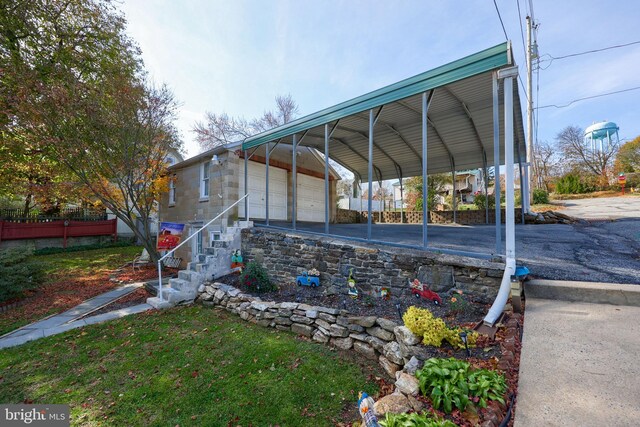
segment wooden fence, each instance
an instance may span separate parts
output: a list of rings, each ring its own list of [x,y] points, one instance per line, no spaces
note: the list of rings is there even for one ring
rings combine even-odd
[[[83,221],[102,221],[107,220],[107,214],[105,210],[100,210],[84,208],[71,208],[63,209],[54,214],[44,214],[37,212],[30,212],[26,216],[23,209],[9,208],[0,208],[0,219],[7,222],[30,223],[45,223],[64,220]]]
[[[0,219],[0,242],[6,240],[17,240],[47,238],[63,238],[63,247],[67,247],[67,239],[70,237],[79,237],[111,235],[117,240],[117,218],[112,220],[92,221],[79,221],[63,220],[44,222],[34,222],[30,223],[6,221]]]

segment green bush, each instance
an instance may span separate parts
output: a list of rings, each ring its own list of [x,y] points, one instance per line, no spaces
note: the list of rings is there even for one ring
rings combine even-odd
[[[534,205],[539,204],[548,204],[549,202],[549,196],[548,192],[542,189],[534,189],[533,192],[533,203]]]
[[[13,299],[22,297],[26,291],[38,287],[41,282],[43,275],[39,264],[30,259],[32,254],[30,250],[22,249],[9,249],[0,251],[0,303]]]
[[[582,178],[574,173],[570,173],[565,175],[558,179],[556,183],[555,188],[556,193],[561,194],[580,194],[590,192],[595,190],[595,186],[592,179]]]
[[[379,421],[380,427],[457,427],[454,423],[445,419],[436,418],[432,415],[428,413],[412,413],[396,414],[387,412],[384,419]]]
[[[486,208],[487,204],[487,200],[488,200],[489,208],[494,208],[495,206],[495,196],[493,195],[489,195],[486,198],[484,194],[477,194],[474,198],[474,203],[479,210],[482,210]]]
[[[267,272],[263,266],[253,260],[247,264],[240,277],[240,284],[248,290],[256,292],[267,292],[277,290],[277,286],[269,280]]]
[[[488,399],[504,403],[503,396],[507,389],[506,383],[503,375],[499,373],[485,369],[470,370],[470,363],[452,358],[447,359],[433,358],[426,361],[422,369],[416,372],[421,392],[431,398],[433,407],[437,410],[441,408],[446,413],[451,413],[454,406],[463,412],[471,402],[471,398],[478,401],[478,406],[486,408]]]

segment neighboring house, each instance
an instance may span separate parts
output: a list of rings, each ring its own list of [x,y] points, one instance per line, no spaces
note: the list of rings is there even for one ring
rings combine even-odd
[[[482,170],[476,169],[472,170],[461,171],[456,173],[456,193],[458,200],[464,203],[472,203],[474,200],[474,194],[479,191],[484,192],[484,186],[482,174]],[[440,193],[441,197],[444,194],[450,195],[453,190],[453,186],[450,182],[444,185],[443,189]]]
[[[170,179],[169,191],[160,198],[160,220],[186,224],[185,237],[197,230],[244,195],[244,159],[240,142],[215,148],[169,167]],[[297,173],[297,221],[324,222],[325,203],[324,159],[314,148],[298,146],[296,159]],[[269,165],[269,220],[275,224],[282,221],[290,222],[292,214],[292,146],[281,143],[271,149]],[[266,165],[265,146],[261,146],[248,161],[249,220],[262,221],[266,216]],[[245,219],[245,205],[244,201],[207,230],[205,235],[192,239],[193,244],[187,244],[175,253],[185,262],[195,260],[197,255],[205,253],[206,248],[212,246],[211,241],[240,218]],[[330,221],[334,223],[336,215],[336,184],[340,177],[336,171],[329,167]],[[215,154],[217,163],[212,160]]]
[[[400,182],[399,180],[392,184],[393,192],[393,198],[394,202],[393,206],[397,209],[403,208],[406,209],[407,207],[406,198],[407,192],[406,183],[403,179],[404,184],[403,187],[403,191],[401,191]]]

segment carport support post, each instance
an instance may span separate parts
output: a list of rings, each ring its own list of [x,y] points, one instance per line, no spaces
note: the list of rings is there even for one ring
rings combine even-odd
[[[244,195],[248,194],[248,154],[247,150],[244,150]],[[248,196],[244,201],[245,211],[244,209],[245,215],[245,221],[247,221],[247,225],[248,227],[249,215],[249,207]]]
[[[521,223],[525,225],[525,218],[524,214],[530,210],[527,208],[527,204],[528,192],[524,190],[526,190],[528,184],[528,180],[526,176],[526,172],[527,168],[524,168],[525,175],[523,178],[523,170],[522,159],[519,144],[516,144],[518,160],[519,168],[519,176],[521,184],[520,186],[521,200]]]
[[[485,207],[485,223],[488,224],[489,222],[489,212],[488,189],[488,183],[487,164],[486,153],[483,153],[483,181],[484,185]]]
[[[427,249],[428,243],[427,227],[428,217],[428,205],[427,198],[428,200],[427,169],[427,132],[428,108],[427,93],[423,91],[422,96],[422,177],[423,181],[422,185],[423,203],[422,209],[423,217],[422,225],[423,243],[423,248]]]
[[[325,160],[325,181],[324,185],[325,195],[325,234],[329,234],[329,133],[328,124],[325,124],[325,144],[324,148]]]
[[[456,175],[455,166],[453,166],[452,169],[452,183],[453,188],[452,197],[453,219],[453,224],[457,223],[457,203],[456,186],[457,188],[456,181]]]
[[[515,261],[515,214],[514,209],[515,205],[514,188],[514,152],[513,145],[514,141],[513,110],[513,78],[517,76],[517,68],[513,69],[505,69],[508,73],[504,80],[504,104],[505,114],[504,118],[505,126],[505,178],[506,186],[505,190],[506,200],[506,210],[505,219],[506,231],[505,238],[506,260],[510,259]]]
[[[265,214],[266,224],[268,227],[269,223],[269,166],[270,160],[269,162],[270,152],[270,143],[266,143],[266,182],[265,205]]]
[[[495,234],[496,238],[495,245],[496,254],[502,253],[501,248],[501,243],[502,239],[501,234],[501,210],[500,167],[500,149],[499,114],[499,91],[497,75],[495,72],[493,75],[493,122],[494,144],[494,188],[495,210]]]
[[[372,184],[373,170],[373,138],[374,118],[374,114],[373,109],[370,109],[369,114],[369,135],[368,158],[368,207],[367,230],[367,240],[371,240],[372,234],[372,192],[373,188]]]
[[[293,230],[296,230],[296,222],[297,210],[296,212],[297,204],[297,167],[296,162],[297,154],[297,134],[294,134],[292,138],[292,201],[292,226]]]

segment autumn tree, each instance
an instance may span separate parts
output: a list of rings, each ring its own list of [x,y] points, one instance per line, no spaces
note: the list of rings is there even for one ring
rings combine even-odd
[[[154,259],[158,259],[149,231],[149,217],[154,207],[154,200],[164,187],[165,155],[170,147],[180,147],[174,125],[176,103],[167,87],[157,88],[147,82],[137,46],[125,33],[125,19],[110,0],[26,0],[0,4],[0,66],[2,83],[0,87],[0,153],[19,153],[23,146],[23,162],[32,162],[36,154],[40,162],[48,162],[67,171],[100,202],[130,227]],[[142,231],[137,226],[138,219],[143,223]]]
[[[445,190],[446,185],[452,183],[452,177],[448,174],[434,174],[432,175],[428,175],[427,184],[428,197],[427,200],[427,208],[429,211],[434,210],[438,201],[438,195]],[[421,211],[423,204],[423,181],[422,176],[416,176],[408,179],[405,183],[405,191],[407,195],[405,199],[409,210]]]
[[[287,123],[295,119],[299,111],[297,103],[293,100],[290,94],[284,96],[280,95],[275,98],[276,106],[274,110],[265,111],[261,117],[254,119],[248,120],[242,117],[233,117],[229,116],[225,113],[218,113],[206,112],[204,122],[197,121],[193,128],[198,143],[203,150],[208,150],[217,146],[239,141],[251,136]]]
[[[535,172],[536,170],[535,182],[536,188],[545,189],[548,193],[551,189],[551,184],[556,177],[561,174],[561,162],[558,156],[557,149],[548,142],[538,142],[533,149],[533,161],[535,164]]]
[[[563,159],[576,171],[597,176],[601,186],[606,186],[608,183],[608,178],[612,165],[613,160],[619,146],[614,141],[602,150],[594,149],[585,141],[583,130],[576,126],[568,126],[557,134],[556,140],[563,155]]]
[[[620,148],[617,154],[615,164],[615,168],[617,172],[634,173],[640,172],[640,135],[634,139],[623,144]]]

